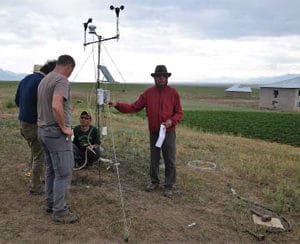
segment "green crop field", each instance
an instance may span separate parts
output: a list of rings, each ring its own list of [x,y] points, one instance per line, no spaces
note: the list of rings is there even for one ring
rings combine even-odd
[[[208,132],[230,134],[238,136],[244,136],[250,138],[254,138],[297,146],[300,146],[300,113],[274,112],[264,112],[262,111],[258,112],[240,111],[242,112],[234,111],[185,111],[182,123],[190,127]]]

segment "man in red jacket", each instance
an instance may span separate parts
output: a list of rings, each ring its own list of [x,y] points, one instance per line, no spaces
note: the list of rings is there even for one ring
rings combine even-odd
[[[157,65],[154,73],[151,74],[155,81],[155,85],[145,90],[136,101],[132,103],[110,102],[109,104],[114,107],[119,111],[123,113],[133,113],[138,112],[145,108],[148,120],[148,124],[150,135],[150,153],[151,157],[150,170],[151,183],[146,187],[146,191],[155,191],[159,186],[160,181],[159,178],[159,162],[161,157],[160,154],[161,150],[164,159],[165,167],[165,185],[164,196],[168,197],[172,197],[176,179],[176,170],[175,166],[176,154],[176,138],[175,127],[182,118],[183,114],[179,94],[175,89],[168,85],[168,79],[171,75],[167,70],[166,65]],[[158,142],[161,126],[166,132],[162,145],[160,146]]]

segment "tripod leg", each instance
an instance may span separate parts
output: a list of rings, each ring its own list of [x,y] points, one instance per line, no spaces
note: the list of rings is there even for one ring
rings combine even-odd
[[[101,180],[100,167],[100,160],[98,160],[98,170],[99,182],[99,186],[101,186]]]

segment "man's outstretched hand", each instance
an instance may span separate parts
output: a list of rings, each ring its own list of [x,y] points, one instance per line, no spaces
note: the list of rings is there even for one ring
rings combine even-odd
[[[111,101],[107,104],[110,106],[114,107],[118,104],[115,102],[111,102]]]

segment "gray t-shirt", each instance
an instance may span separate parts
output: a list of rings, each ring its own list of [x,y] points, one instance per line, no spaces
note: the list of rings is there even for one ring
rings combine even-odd
[[[47,76],[45,76],[42,80],[39,85],[38,90],[38,102],[37,106],[38,114],[38,121],[37,123],[39,127],[53,125],[57,124],[52,110],[52,105],[53,95],[58,95],[63,96],[64,100],[63,101],[63,105],[65,120],[65,124],[67,127],[71,127],[71,121],[70,98],[70,91],[69,82],[67,78],[61,74],[55,71],[51,71]]]

